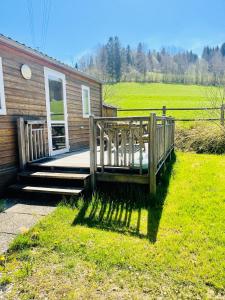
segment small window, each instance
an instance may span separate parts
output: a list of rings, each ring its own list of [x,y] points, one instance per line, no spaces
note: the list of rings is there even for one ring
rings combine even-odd
[[[0,56],[0,115],[5,115],[6,113],[5,101],[4,84],[3,77],[2,60]]]
[[[82,86],[82,99],[83,113],[83,117],[89,117],[91,113],[90,108],[90,88],[86,86]]]

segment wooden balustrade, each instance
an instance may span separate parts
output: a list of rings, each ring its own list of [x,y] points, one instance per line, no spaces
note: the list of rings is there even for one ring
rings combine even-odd
[[[94,118],[94,116],[90,116],[90,169],[92,177],[92,187],[95,188],[96,174],[99,172],[103,174],[108,167],[115,168],[138,169],[140,175],[149,175],[150,190],[154,195],[156,188],[156,175],[173,149],[174,147],[174,119],[166,116],[158,117],[154,114],[149,117],[121,117],[116,118],[112,117]]]
[[[21,117],[17,120],[18,136],[19,157],[20,165],[20,169],[24,169],[27,163],[36,161],[40,159],[44,158],[48,156],[48,146],[46,120],[25,120]]]

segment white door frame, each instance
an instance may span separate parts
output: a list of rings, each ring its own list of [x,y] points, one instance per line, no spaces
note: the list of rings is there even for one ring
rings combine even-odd
[[[68,124],[67,104],[66,93],[66,79],[64,74],[49,68],[45,67],[44,67],[45,87],[46,106],[47,118],[48,138],[49,151],[49,155],[51,156],[63,153],[68,152],[70,147],[69,146]],[[65,143],[66,147],[62,149],[58,150],[53,150],[52,143],[52,136],[51,131],[52,133],[51,124],[55,121],[51,121],[50,103],[49,92],[49,82],[48,80],[49,76],[54,76],[62,80],[63,91],[64,111],[64,121],[56,121],[59,124],[65,124]]]

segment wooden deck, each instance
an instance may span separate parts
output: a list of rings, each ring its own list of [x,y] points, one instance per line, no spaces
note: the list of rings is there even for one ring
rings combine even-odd
[[[81,150],[58,155],[52,157],[46,158],[42,161],[37,162],[33,163],[33,165],[37,164],[40,166],[47,167],[66,168],[90,168],[90,152],[87,148],[86,150]]]
[[[47,157],[48,151],[46,152],[45,128],[39,121],[32,121],[32,127],[35,122],[35,129],[29,130],[30,121],[24,124],[23,120],[19,119],[18,124],[18,134],[21,166],[20,183],[25,183],[30,192],[31,189],[29,183],[35,183],[31,186],[33,191],[37,191],[37,186],[46,193],[46,188],[50,187],[47,192],[55,190],[56,182],[61,189],[59,193],[70,193],[68,185],[80,187],[81,192],[88,188],[93,192],[97,186],[97,182],[114,182],[129,183],[148,184],[150,194],[155,196],[156,190],[156,176],[170,155],[174,148],[174,119],[169,117],[158,117],[154,114],[148,117],[132,117],[114,118],[106,117],[96,118],[90,115],[90,148],[51,157]],[[87,174],[88,178],[82,177],[81,174]],[[25,190],[20,184],[20,189]]]

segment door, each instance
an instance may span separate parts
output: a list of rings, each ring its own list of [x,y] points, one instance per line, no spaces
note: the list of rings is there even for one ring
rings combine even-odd
[[[68,126],[67,117],[66,91],[65,75],[56,71],[44,67],[45,80],[46,102],[47,113],[48,133],[49,155],[54,155],[67,152],[69,151]]]

